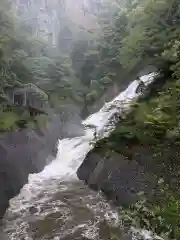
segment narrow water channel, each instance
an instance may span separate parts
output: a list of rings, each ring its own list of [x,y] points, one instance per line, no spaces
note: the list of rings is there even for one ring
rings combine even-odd
[[[126,236],[122,234],[123,230],[118,219],[118,211],[111,203],[106,201],[105,197],[100,193],[95,192],[89,189],[82,182],[77,179],[76,172],[88,152],[92,147],[91,141],[94,139],[94,128],[88,127],[92,125],[96,126],[97,133],[103,136],[113,129],[108,124],[113,115],[120,111],[124,106],[128,107],[128,102],[138,97],[136,90],[139,82],[135,80],[126,90],[118,95],[113,101],[108,103],[98,112],[87,118],[83,123],[86,127],[86,132],[84,136],[71,139],[66,139],[59,141],[59,150],[56,159],[50,164],[40,173],[30,175],[28,184],[24,186],[19,195],[10,201],[10,206],[6,213],[3,222],[3,231],[7,235],[9,240],[83,240],[90,239],[101,240],[132,239],[132,236]],[[153,79],[153,73],[140,78],[147,84]],[[125,101],[127,105],[120,106],[120,101]]]

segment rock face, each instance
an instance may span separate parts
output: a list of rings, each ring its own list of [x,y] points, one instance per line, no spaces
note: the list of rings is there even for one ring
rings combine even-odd
[[[65,137],[73,137],[84,133],[80,118],[74,114],[69,120],[68,113],[66,113],[66,123],[63,122],[61,116],[56,115],[53,110],[49,110],[49,114],[50,122],[47,128],[37,129],[25,129],[17,131],[6,133],[0,134],[0,200],[0,219],[2,218],[9,204],[9,200],[19,193],[20,190],[27,181],[29,174],[39,172],[56,156],[57,150],[58,139]],[[68,125],[71,129],[71,132],[68,127]]]
[[[138,199],[138,193],[143,192],[150,198],[154,194],[154,190],[157,194],[159,190],[157,187],[157,179],[165,174],[166,168],[162,169],[162,160],[158,159],[154,160],[153,151],[150,147],[146,148],[141,146],[136,146],[136,143],[132,143],[132,145],[126,146],[122,141],[122,146],[119,146],[119,153],[112,151],[111,146],[111,142],[107,139],[100,141],[96,144],[95,148],[88,153],[85,159],[78,169],[77,174],[78,178],[86,183],[90,187],[97,191],[101,190],[105,193],[107,197],[113,200],[117,203],[121,205],[128,204],[128,205],[134,202]],[[144,87],[141,83],[138,89],[140,92]],[[147,92],[148,93],[144,93],[144,97],[149,95],[149,88]],[[154,83],[149,87],[152,91]],[[170,164],[165,162],[164,166],[168,166]],[[121,121],[117,124],[121,125]],[[163,149],[167,149],[166,147]],[[167,160],[169,160],[169,156]]]
[[[151,146],[147,147],[137,146],[135,145],[130,148],[124,149],[121,154],[110,152],[107,157],[106,155],[109,149],[101,147],[100,149],[94,149],[90,152],[89,152],[84,161],[79,168],[77,172],[79,179],[84,181],[90,187],[95,190],[104,192],[107,197],[119,205],[124,205],[134,203],[138,198],[137,193],[143,191],[150,201],[153,196],[157,196],[161,193],[157,183],[159,178],[163,178],[165,182],[175,191],[179,191],[180,183],[180,172],[176,170],[180,163],[180,148],[179,143],[175,143],[175,141],[164,140],[162,143],[160,155],[154,155],[154,151]]]
[[[15,0],[13,8],[15,9],[15,13],[22,18],[24,22],[27,26],[31,26],[32,34],[41,37],[45,40],[51,45],[53,45],[56,43],[58,36],[58,32],[55,30],[60,28],[59,16],[61,16],[61,7],[60,3],[58,8],[58,1],[51,1],[41,0],[37,1],[33,0]]]
[[[31,173],[36,173],[42,170],[47,163],[50,159],[48,161],[47,157],[55,155],[55,148],[57,141],[57,137],[51,138],[51,143],[49,146],[48,140],[48,136],[43,134],[41,136],[38,132],[30,130],[24,130],[20,131],[11,133],[6,133],[0,136],[0,156],[1,154],[0,167],[0,218],[3,217],[5,211],[8,206],[8,200],[16,195],[24,184],[27,182],[28,176]]]
[[[101,190],[110,199],[121,205],[131,204],[137,200],[137,193],[143,191],[145,194],[150,196],[153,190],[156,186],[156,177],[152,173],[148,173],[145,165],[141,164],[135,160],[129,160],[122,155],[115,153],[112,154],[108,157],[104,157],[97,153],[92,150],[87,156],[86,158],[79,168],[77,172],[79,179],[85,181],[92,189],[97,190]]]
[[[87,30],[97,28],[97,19],[93,14],[97,12],[99,5],[100,7],[101,1],[99,0],[85,0],[87,1],[80,0],[75,3],[74,0],[37,0],[39,1],[33,0],[13,0],[13,7],[17,16],[20,17],[27,26],[30,26],[33,35],[38,36],[44,39],[49,45],[53,46],[57,46],[60,30],[66,25],[69,20],[73,22],[78,26],[82,27]]]

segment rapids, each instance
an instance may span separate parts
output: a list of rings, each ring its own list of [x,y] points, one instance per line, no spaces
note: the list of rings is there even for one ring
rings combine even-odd
[[[3,232],[7,235],[10,240],[76,240],[82,240],[89,239],[102,240],[110,239],[113,234],[119,236],[124,232],[118,218],[118,210],[108,202],[106,200],[101,193],[96,193],[89,189],[81,182],[77,179],[76,172],[88,152],[93,146],[91,143],[94,138],[95,128],[99,138],[109,134],[114,127],[110,121],[115,114],[119,114],[123,111],[129,109],[129,104],[133,98],[134,100],[140,95],[135,93],[138,86],[138,81],[136,80],[129,85],[127,89],[119,94],[113,101],[106,103],[100,111],[89,116],[83,123],[85,127],[85,135],[83,136],[70,139],[64,139],[59,141],[57,157],[39,173],[29,175],[29,182],[21,190],[20,194],[10,201],[10,206],[3,220]],[[154,78],[154,73],[141,77],[141,79],[147,86]],[[121,239],[132,239],[132,236],[123,235]]]

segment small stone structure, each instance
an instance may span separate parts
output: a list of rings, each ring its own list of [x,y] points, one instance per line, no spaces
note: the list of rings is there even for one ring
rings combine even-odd
[[[34,85],[29,83],[30,84],[25,84],[21,87],[15,88],[8,91],[8,93],[7,93],[10,99],[11,104],[23,107],[28,108],[29,111],[39,113],[46,113],[46,111],[48,104],[48,96],[40,89]]]

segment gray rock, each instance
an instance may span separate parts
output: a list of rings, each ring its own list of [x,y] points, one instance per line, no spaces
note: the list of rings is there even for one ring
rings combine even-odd
[[[145,194],[150,195],[155,187],[156,185],[156,179],[155,175],[146,172],[145,168],[140,164],[136,161],[127,159],[121,155],[114,153],[109,157],[105,158],[96,153],[91,151],[86,158],[79,168],[77,172],[79,179],[85,181],[89,186],[95,190],[102,190],[106,195],[110,199],[116,202],[121,205],[130,204],[134,202],[138,199],[137,193],[143,191]]]
[[[53,109],[49,109],[48,113],[50,120],[48,127],[39,129],[25,129],[18,131],[4,133],[0,135],[0,219],[2,218],[9,204],[9,200],[19,193],[20,190],[23,186],[28,180],[28,175],[33,173],[37,173],[43,170],[44,166],[48,164],[55,157],[57,153],[57,147],[58,139],[66,137],[71,137],[76,136],[80,134],[84,134],[84,130],[80,118],[71,116],[71,118],[63,122],[60,116],[54,113]]]

